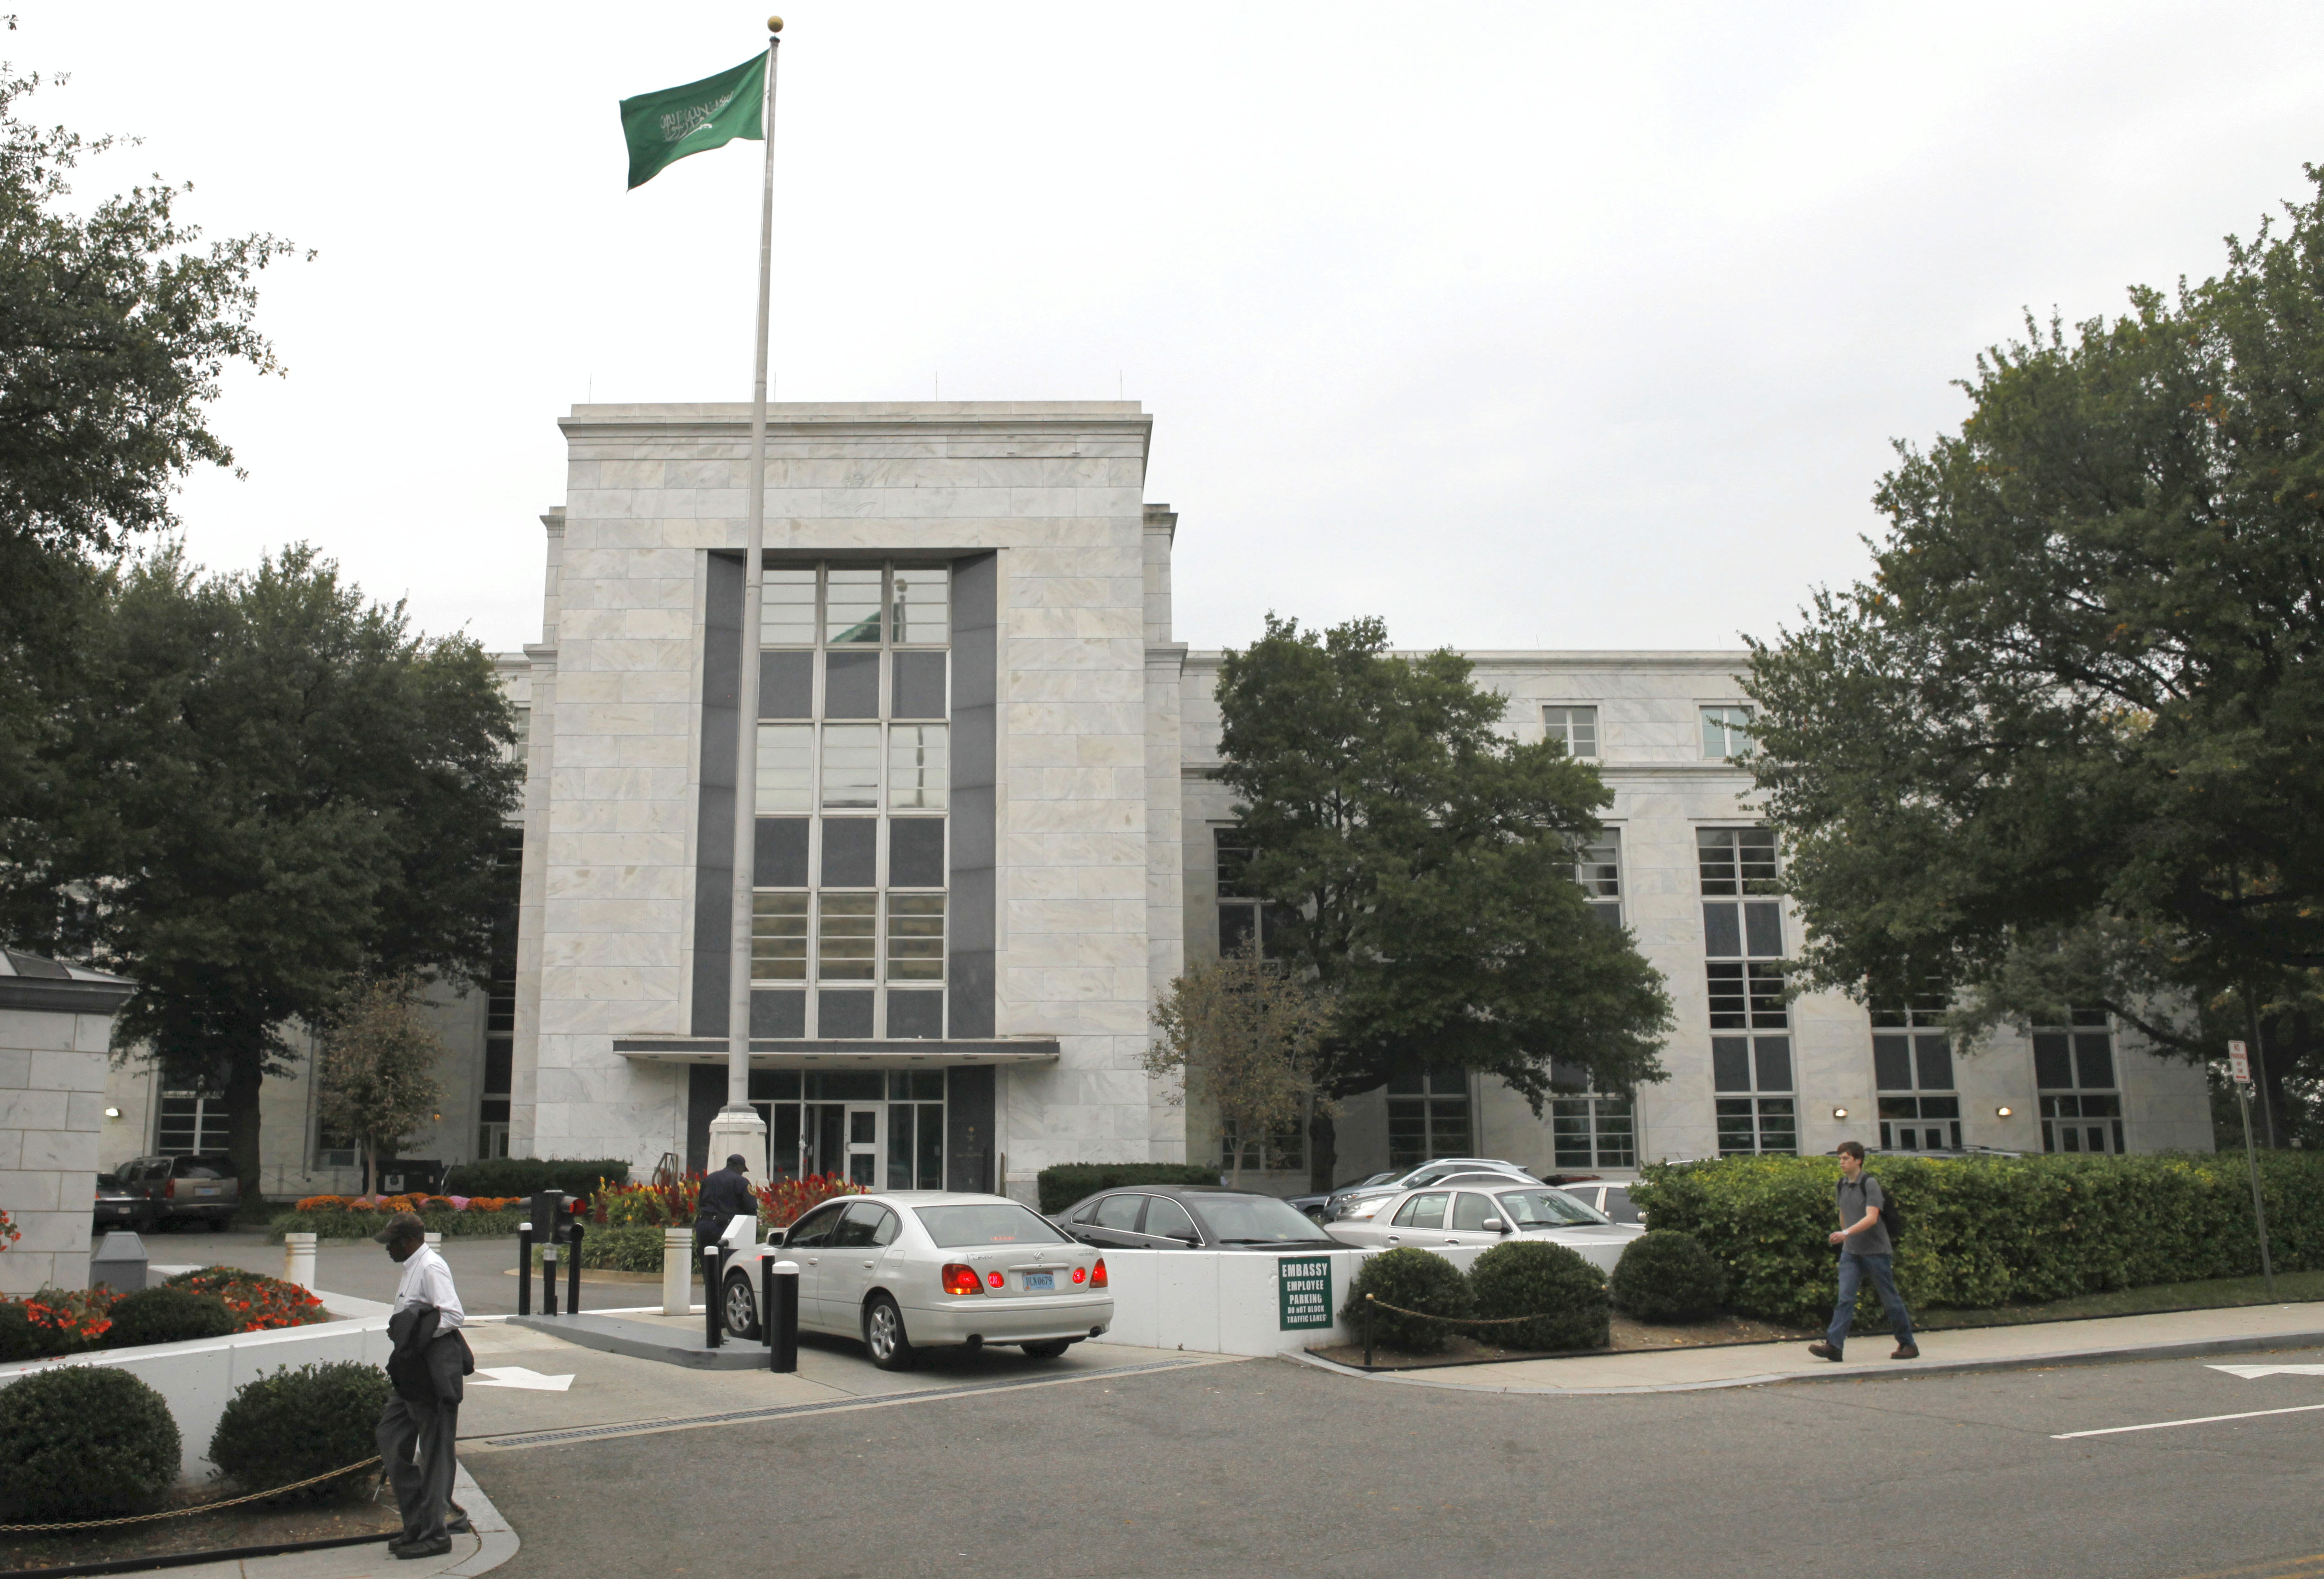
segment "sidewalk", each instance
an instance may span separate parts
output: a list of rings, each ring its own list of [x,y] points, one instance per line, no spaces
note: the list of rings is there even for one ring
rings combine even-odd
[[[1291,1358],[1359,1380],[1474,1391],[1564,1395],[1678,1391],[1859,1378],[1935,1374],[2324,1345],[2324,1303],[2302,1303],[2148,1315],[1923,1334],[1918,1361],[1889,1362],[1892,1343],[1886,1334],[1861,1334],[1849,1346],[1850,1359],[1836,1364],[1810,1357],[1803,1341],[1503,1362],[1397,1372],[1364,1372],[1310,1355]]]
[[[519,1549],[518,1537],[463,1466],[456,1478],[454,1499],[469,1512],[475,1532],[452,1537],[452,1552],[439,1558],[406,1561],[392,1556],[384,1541],[140,1571],[168,1574],[172,1579],[426,1579],[483,1574],[506,1562]]]

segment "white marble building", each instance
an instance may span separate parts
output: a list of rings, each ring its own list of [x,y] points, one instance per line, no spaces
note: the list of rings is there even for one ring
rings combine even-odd
[[[1057,1160],[1217,1159],[1216,1127],[1141,1075],[1148,1005],[1185,958],[1259,923],[1256,905],[1233,892],[1231,808],[1214,781],[1216,657],[1173,642],[1169,581],[1176,515],[1142,495],[1151,419],[1130,402],[779,405],[771,417],[758,777],[752,1087],[779,1168],[838,1168],[881,1184],[1030,1189],[1038,1169]],[[543,635],[501,668],[529,723],[514,953],[492,989],[441,1009],[455,1057],[444,1121],[407,1152],[451,1161],[482,1153],[701,1161],[724,1088],[726,941],[748,411],[742,405],[580,406],[562,422],[570,450],[566,503],[548,513]],[[1625,1099],[1576,1094],[1539,1117],[1499,1085],[1445,1070],[1355,1101],[1339,1122],[1338,1177],[1462,1151],[1591,1173],[1740,1149],[1826,1150],[1849,1134],[1900,1147],[2209,1149],[2203,1076],[2085,1025],[1961,1056],[1925,1028],[1879,1025],[1837,996],[1780,1003],[1764,965],[1797,941],[1796,919],[1750,891],[1771,854],[1726,754],[1741,652],[1474,653],[1520,738],[1554,728],[1616,791],[1608,842],[1583,875],[1667,980],[1678,1016],[1661,1082]],[[269,1194],[347,1187],[352,1179],[294,1080],[268,1094]],[[1305,1184],[1289,1137],[1268,1181]]]

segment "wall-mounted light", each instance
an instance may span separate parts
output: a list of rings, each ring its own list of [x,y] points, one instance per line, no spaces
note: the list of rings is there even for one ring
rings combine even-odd
[[[118,1119],[121,1115],[121,1110],[116,1107],[109,1106],[104,1109],[104,1116],[108,1119]]]
[[[1845,1120],[1849,1115],[1849,1110],[1844,1106],[1835,1106],[1832,1110],[1832,1115],[1835,1120]]]
[[[1996,1111],[1997,1117],[2005,1119],[2013,1116],[2013,1109],[2009,1106],[2005,1104],[1997,1107]]]

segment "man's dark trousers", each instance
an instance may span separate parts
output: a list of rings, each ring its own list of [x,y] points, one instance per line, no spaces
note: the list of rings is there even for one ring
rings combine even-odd
[[[1838,1298],[1825,1341],[1835,1350],[1842,1349],[1852,1324],[1858,1291],[1865,1279],[1869,1277],[1890,1318],[1896,1343],[1902,1346],[1914,1344],[1908,1312],[1894,1283],[1891,1255],[1861,1255],[1843,1250],[1840,1258]]]
[[[408,1542],[431,1542],[447,1537],[446,1519],[462,1513],[451,1499],[456,1465],[456,1417],[463,1391],[462,1376],[465,1348],[456,1333],[447,1333],[429,1342],[424,1354],[434,1397],[415,1400],[400,1393],[391,1396],[377,1428],[376,1438],[403,1521],[402,1539]]]

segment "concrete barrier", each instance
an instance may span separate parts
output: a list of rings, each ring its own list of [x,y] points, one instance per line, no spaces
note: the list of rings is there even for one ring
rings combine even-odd
[[[153,1387],[167,1402],[181,1435],[180,1481],[206,1479],[212,1467],[206,1453],[222,1412],[239,1387],[281,1368],[353,1360],[383,1366],[391,1352],[384,1314],[297,1327],[234,1334],[222,1338],[106,1351],[0,1365],[0,1388],[24,1375],[67,1365],[105,1366],[127,1371]]]
[[[1351,1284],[1362,1262],[1385,1249],[1350,1247],[1304,1251],[1146,1251],[1106,1248],[1103,1251],[1116,1315],[1107,1340],[1130,1345],[1261,1356],[1361,1340],[1360,1328],[1338,1319]],[[1330,1327],[1285,1325],[1279,1268],[1284,1260],[1308,1261],[1321,1259],[1331,1262],[1329,1295]],[[1432,1251],[1466,1270],[1489,1246],[1446,1246]]]

